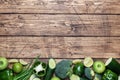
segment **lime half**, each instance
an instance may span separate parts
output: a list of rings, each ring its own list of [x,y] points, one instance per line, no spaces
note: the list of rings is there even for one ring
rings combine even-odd
[[[70,80],[80,80],[80,77],[78,75],[72,74],[72,77],[71,75]]]
[[[12,63],[20,62],[17,60],[19,59],[11,59],[7,62]]]
[[[83,60],[77,59],[76,59],[71,62],[74,64],[76,64],[81,62]]]
[[[19,62],[23,65],[27,65],[28,63],[22,59],[20,59]]]
[[[91,67],[93,64],[93,59],[90,57],[86,57],[83,62],[85,67]]]

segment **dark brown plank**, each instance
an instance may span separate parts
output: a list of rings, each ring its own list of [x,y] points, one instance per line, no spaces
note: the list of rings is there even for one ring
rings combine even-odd
[[[0,13],[98,13],[102,14],[106,13],[115,14],[119,14],[120,12],[120,1],[118,0],[0,0]]]
[[[41,58],[51,58],[49,57],[58,58],[83,58],[87,56],[89,56],[95,58],[106,58],[111,57],[120,58],[120,37],[1,37],[0,40],[0,56],[5,56],[9,58],[33,58],[37,56],[38,55],[40,55]]]
[[[29,35],[46,36],[120,36],[120,15],[48,15],[30,14],[0,14],[0,35]]]

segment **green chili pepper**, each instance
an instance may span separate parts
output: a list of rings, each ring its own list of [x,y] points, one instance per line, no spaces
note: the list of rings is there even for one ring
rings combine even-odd
[[[0,80],[13,80],[13,73],[11,69],[7,69],[0,71]]]
[[[45,76],[47,67],[47,64],[39,61],[38,60],[35,64],[34,68],[34,72],[38,77],[42,77]]]
[[[103,76],[103,79],[101,80],[118,80],[118,75],[110,70],[106,70]]]

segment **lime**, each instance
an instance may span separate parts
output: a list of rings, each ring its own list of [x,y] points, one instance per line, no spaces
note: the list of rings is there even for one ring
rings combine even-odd
[[[91,67],[93,64],[93,59],[90,57],[86,57],[83,62],[85,67]]]
[[[12,68],[15,73],[20,73],[23,69],[23,65],[21,63],[17,62],[18,63],[14,63]]]
[[[51,80],[60,80],[60,78],[54,76],[54,77],[51,78]]]

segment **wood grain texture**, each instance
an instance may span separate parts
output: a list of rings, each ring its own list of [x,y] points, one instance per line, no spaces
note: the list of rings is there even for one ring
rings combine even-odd
[[[0,14],[0,35],[25,35],[48,36],[120,36],[120,15],[48,15],[30,14]]]
[[[0,0],[0,13],[98,13],[102,14],[106,13],[113,14],[119,14],[120,12],[120,1],[118,0]]]
[[[0,40],[0,52],[1,56],[5,56],[9,58],[33,58],[37,56],[38,55],[40,55],[41,58],[51,58],[49,57],[58,58],[83,58],[87,56],[89,56],[95,58],[107,58],[111,57],[120,58],[120,37],[1,37]]]

